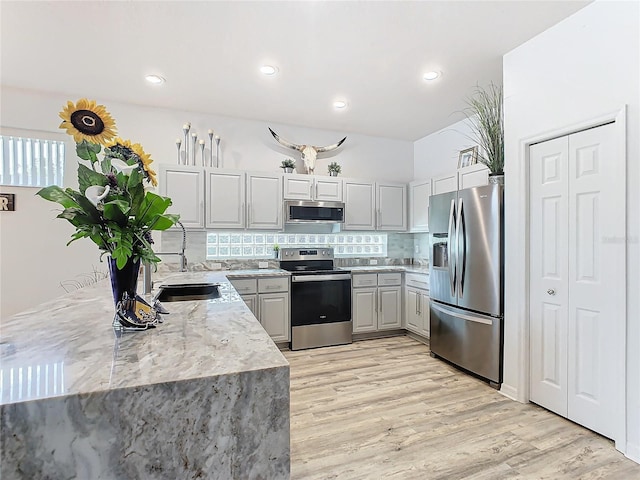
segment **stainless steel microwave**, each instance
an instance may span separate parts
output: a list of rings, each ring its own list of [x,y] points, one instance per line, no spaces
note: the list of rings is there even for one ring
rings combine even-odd
[[[295,201],[285,201],[285,218],[287,223],[300,223],[304,222],[311,223],[344,223],[345,204],[341,202],[315,201]]]

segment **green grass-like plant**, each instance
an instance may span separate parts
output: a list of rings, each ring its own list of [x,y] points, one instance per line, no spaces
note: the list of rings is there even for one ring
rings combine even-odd
[[[504,174],[504,125],[503,102],[503,87],[492,83],[486,88],[476,86],[472,95],[465,100],[468,106],[464,111],[471,125],[473,132],[472,139],[479,144],[478,161],[487,166],[492,174],[500,175]]]

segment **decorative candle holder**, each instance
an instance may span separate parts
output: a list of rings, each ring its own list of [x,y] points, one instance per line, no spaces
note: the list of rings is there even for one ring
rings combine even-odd
[[[197,138],[197,134],[198,133],[194,132],[191,134],[192,136],[193,145],[192,150],[192,165],[195,166],[196,164],[196,152]]]
[[[183,125],[183,129],[185,140],[184,139],[185,150],[184,165],[188,164],[188,154],[189,150],[188,146],[189,144],[188,139],[189,139],[188,135],[190,130],[191,125],[188,121],[187,123]]]
[[[180,154],[181,152],[181,148],[182,140],[179,138],[177,138],[175,144],[176,142],[177,152],[177,164],[180,165],[181,163],[181,158]]]
[[[213,167],[213,145],[214,131],[213,129],[209,129],[208,132],[208,134],[210,142],[210,167]]]
[[[216,144],[216,167],[220,167],[219,151],[220,139],[221,141],[220,136],[216,135],[214,137]]]
[[[202,165],[203,167],[206,166],[205,155],[205,142],[204,140],[200,140],[199,142],[201,150]]]

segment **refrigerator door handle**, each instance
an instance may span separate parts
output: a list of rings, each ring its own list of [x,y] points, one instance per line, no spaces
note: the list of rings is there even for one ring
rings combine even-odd
[[[461,299],[464,293],[464,286],[466,269],[467,245],[467,231],[463,199],[460,197],[458,209],[458,217],[456,233],[457,237],[456,241],[457,249],[457,254],[463,258],[457,260],[459,264],[458,273],[458,295]],[[460,241],[462,241],[462,246],[460,246]]]
[[[481,318],[474,316],[464,314],[459,311],[449,309],[441,305],[431,302],[431,308],[437,311],[441,312],[445,314],[454,316],[461,319],[478,323],[489,325],[493,325],[493,320],[486,318]]]
[[[453,240],[456,228],[456,216],[455,199],[451,199],[449,218],[447,244],[448,268],[450,285],[451,289],[451,295],[455,296],[456,278],[456,272],[457,254],[453,254],[452,248],[455,244]]]

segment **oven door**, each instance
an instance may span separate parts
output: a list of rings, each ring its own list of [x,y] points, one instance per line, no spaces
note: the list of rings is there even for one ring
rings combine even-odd
[[[291,311],[292,339],[291,346],[292,350],[350,343],[352,339],[351,304],[351,275],[347,273],[327,274],[293,275],[291,282]]]

